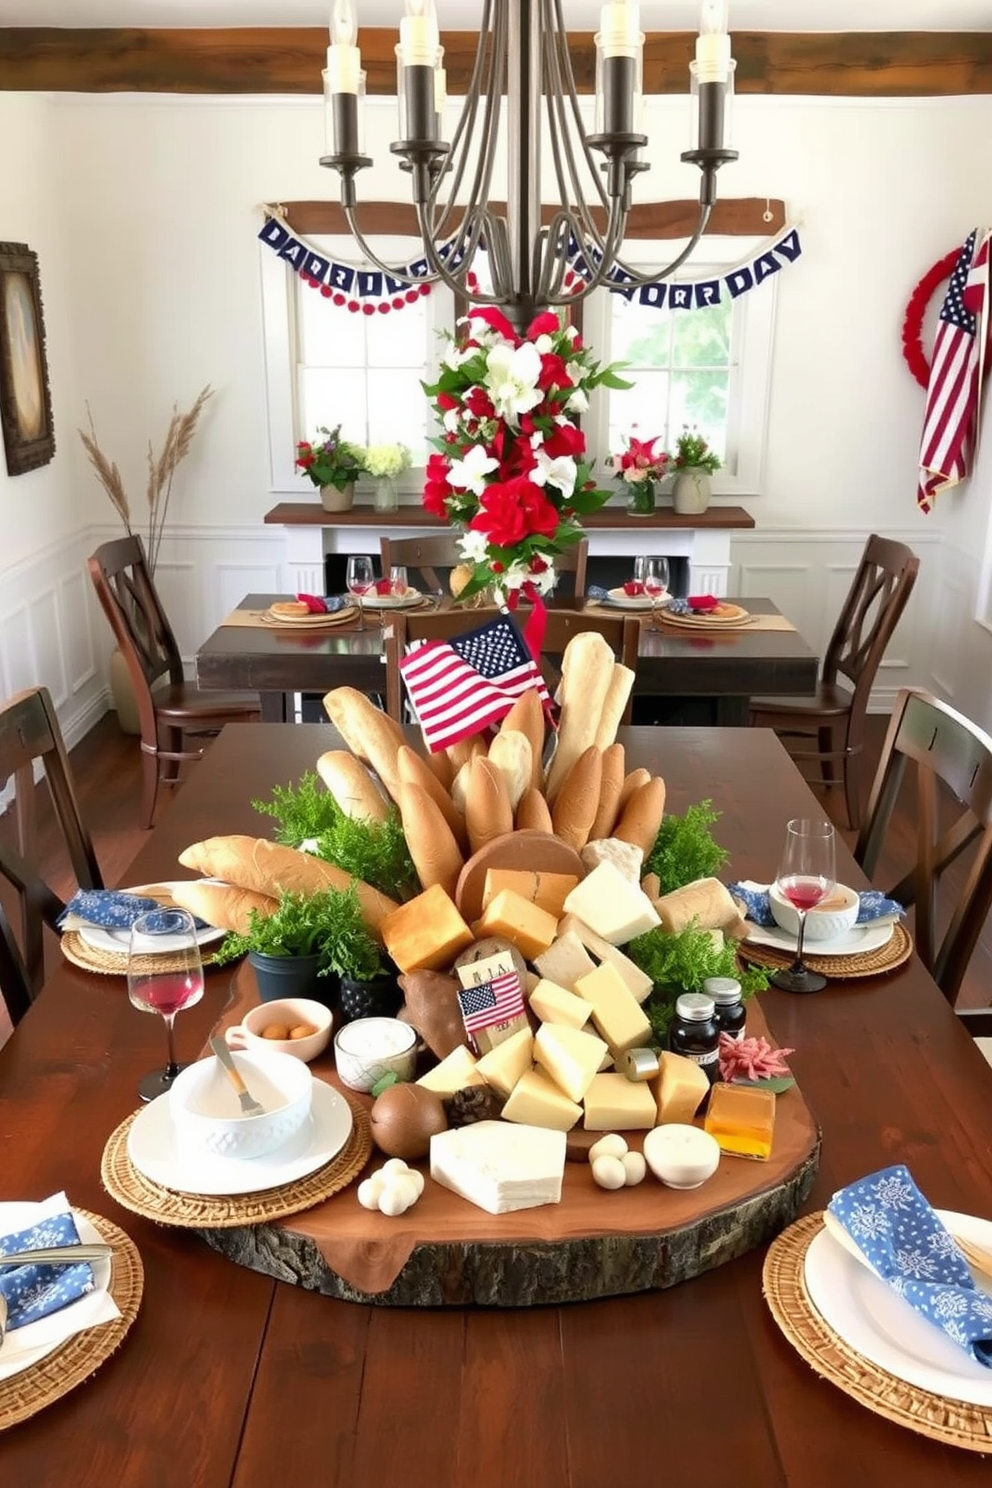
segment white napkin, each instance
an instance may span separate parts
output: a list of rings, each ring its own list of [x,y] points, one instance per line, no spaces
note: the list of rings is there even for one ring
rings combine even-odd
[[[93,1290],[64,1308],[6,1334],[0,1353],[0,1382],[29,1367],[50,1351],[84,1330],[120,1317],[120,1311],[108,1292],[98,1284]],[[60,1191],[41,1202],[3,1206],[2,1233],[13,1234],[42,1220],[64,1212],[71,1207],[65,1193]],[[81,1242],[96,1242],[103,1238],[93,1226],[81,1216],[75,1215]],[[93,1262],[94,1272],[98,1278],[105,1262]]]

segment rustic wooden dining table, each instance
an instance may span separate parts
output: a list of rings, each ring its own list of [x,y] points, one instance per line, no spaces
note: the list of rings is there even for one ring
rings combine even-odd
[[[721,725],[746,725],[750,696],[811,694],[815,688],[819,658],[796,629],[747,629],[719,632],[707,628],[691,633],[644,624],[641,634],[634,696],[711,700],[713,721]],[[195,656],[196,681],[203,688],[252,690],[261,693],[263,717],[272,722],[287,719],[287,699],[294,693],[320,694],[337,685],[349,685],[372,694],[385,691],[385,663],[381,615],[368,612],[362,632],[353,626],[330,630],[304,630],[257,624],[221,624],[199,647]],[[239,611],[261,615],[281,595],[249,594],[240,601]],[[741,602],[755,615],[779,613],[771,600],[751,597]],[[466,612],[466,630],[473,624],[472,612]]]
[[[164,1054],[162,1024],[130,1006],[122,978],[92,974],[61,964],[0,1054],[0,1200],[39,1199],[55,1191],[124,1227],[140,1249],[146,1275],[140,1314],[118,1353],[72,1393],[0,1436],[0,1479],[13,1488],[157,1488],[171,1482],[187,1488],[371,1488],[399,1482],[411,1488],[598,1488],[659,1480],[679,1488],[832,1488],[848,1480],[907,1488],[987,1484],[990,1468],[982,1456],[934,1443],[873,1413],[812,1372],[781,1335],[762,1300],[762,1249],[671,1289],[558,1307],[402,1309],[335,1301],[237,1266],[193,1233],[159,1226],[117,1207],[99,1185],[100,1157],[110,1132],[135,1108],[137,1079]],[[931,1201],[941,1207],[992,1217],[992,1072],[916,958],[891,974],[832,984],[817,997],[762,993],[763,1013],[822,1129],[822,1165],[806,1209],[820,1209],[834,1189],[880,1167],[904,1160]],[[626,731],[627,758],[665,776],[671,811],[709,797],[722,812],[714,833],[730,854],[730,873],[766,880],[773,874],[786,819],[816,807],[774,735],[756,730],[670,728]],[[252,724],[227,727],[164,813],[123,881],[133,884],[181,876],[176,856],[190,842],[216,832],[267,832],[250,802],[295,779],[337,740],[329,726]],[[180,1056],[194,1057],[229,1002],[235,969],[210,970],[205,998],[176,1021]],[[838,876],[856,886],[864,879],[842,848]]]

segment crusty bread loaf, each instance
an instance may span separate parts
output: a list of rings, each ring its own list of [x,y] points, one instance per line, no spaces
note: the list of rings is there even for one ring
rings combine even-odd
[[[438,883],[452,899],[463,864],[463,856],[441,809],[421,785],[408,782],[402,786],[400,808],[404,833],[422,888],[427,889]]]
[[[593,631],[584,631],[572,637],[563,655],[561,693],[561,714],[557,747],[548,774],[545,793],[552,804],[572,766],[584,751],[595,743],[598,725],[614,668],[613,651],[602,635]]]
[[[351,751],[370,764],[395,802],[400,782],[396,767],[396,754],[405,741],[399,725],[372,704],[364,694],[351,687],[339,687],[327,693],[323,701],[326,712]]]
[[[540,788],[543,774],[543,753],[545,733],[545,712],[536,688],[530,688],[519,697],[500,725],[500,733],[516,731],[525,734],[531,746],[531,771],[530,786]]]
[[[595,733],[595,743],[603,750],[616,741],[616,735],[629,699],[635,678],[634,670],[615,662]]]
[[[466,807],[466,799],[471,771],[471,760],[459,767],[452,780],[450,792],[453,803],[457,810],[464,819]]]
[[[650,781],[652,777],[650,771],[642,766],[626,774],[623,782],[617,809],[617,820],[621,815],[634,792]]]
[[[218,928],[244,935],[249,933],[251,912],[255,911],[262,916],[269,916],[277,907],[277,899],[249,890],[224,884],[192,880],[174,883],[171,887],[172,898],[179,907],[187,909],[193,915]]]
[[[479,756],[472,761],[466,793],[465,819],[468,832],[470,849],[473,854],[492,839],[510,832],[513,828],[513,816],[503,775],[487,757]]]
[[[386,820],[391,809],[364,764],[348,751],[332,750],[321,755],[316,762],[317,772],[343,812],[349,817],[369,819],[378,822]]]
[[[463,817],[456,808],[449,791],[445,790],[421,756],[405,744],[397,754],[398,772],[404,787],[408,784],[414,784],[424,790],[441,812],[460,849],[467,847],[467,834]]]
[[[460,740],[446,749],[453,771],[457,772],[464,764],[469,762],[478,755],[486,753],[486,744],[479,734]]]
[[[503,776],[510,802],[511,810],[515,810],[524,791],[530,787],[532,779],[532,746],[526,734],[517,730],[506,730],[498,733],[490,744],[488,758],[500,771]]]
[[[701,929],[721,929],[735,926],[740,918],[739,911],[727,888],[717,879],[711,877],[695,881],[654,901],[663,928],[670,933],[677,933],[695,920]]]
[[[426,766],[436,778],[444,790],[449,793],[454,776],[454,772],[450,758],[444,749],[436,752],[428,753],[424,760]]]
[[[518,830],[533,830],[553,833],[553,828],[551,812],[543,793],[534,787],[524,793],[516,809],[515,825]]]
[[[183,866],[233,885],[275,898],[287,890],[311,894],[328,889],[345,890],[354,881],[366,924],[376,936],[382,919],[398,907],[396,903],[361,880],[356,880],[336,866],[313,855],[260,838],[233,835],[215,837],[190,845],[178,858]]]
[[[657,874],[653,872],[648,872],[643,877],[640,884],[642,891],[646,894],[649,899],[653,901],[660,897],[660,880]]]
[[[589,841],[610,837],[617,818],[620,798],[625,772],[625,752],[623,744],[613,743],[602,751],[602,774],[599,801],[596,814],[589,835]]]
[[[574,848],[581,849],[587,841],[599,804],[602,777],[602,752],[593,745],[586,749],[572,767],[562,784],[554,803],[552,817],[554,834]]]
[[[660,777],[654,776],[631,794],[614,828],[613,836],[640,847],[645,859],[650,855],[663,819],[666,794],[665,781]]]

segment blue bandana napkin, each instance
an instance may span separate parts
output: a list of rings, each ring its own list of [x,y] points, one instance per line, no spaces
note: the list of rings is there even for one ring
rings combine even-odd
[[[748,881],[741,881],[726,885],[731,896],[744,905],[746,918],[753,923],[764,928],[773,928],[777,924],[771,910],[767,886]],[[859,893],[859,908],[856,924],[861,925],[887,920],[896,920],[905,913],[903,906],[893,900],[886,898],[880,891],[870,890]]]
[[[86,1261],[73,1264],[30,1264],[0,1269],[0,1292],[8,1306],[7,1328],[11,1331],[36,1321],[74,1302],[94,1289],[93,1269]],[[81,1243],[72,1214],[66,1212],[41,1220],[29,1229],[0,1237],[0,1257],[24,1250]]]
[[[174,912],[165,908],[155,899],[117,890],[77,890],[66,906],[58,924],[62,930],[78,929],[83,926],[97,927],[109,930],[128,930],[140,916],[161,909],[164,917]],[[206,922],[194,917],[196,929],[206,929]],[[159,928],[167,931],[170,927],[165,919]]]
[[[878,1171],[836,1193],[828,1205],[829,1212],[840,1222],[879,1276],[920,1314],[983,1365],[992,1368],[992,1298],[975,1286],[965,1257],[918,1188],[904,1164]]]

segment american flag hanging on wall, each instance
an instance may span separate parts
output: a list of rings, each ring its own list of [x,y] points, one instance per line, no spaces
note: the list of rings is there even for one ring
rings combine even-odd
[[[938,493],[959,484],[971,471],[976,445],[980,400],[987,360],[989,327],[989,266],[990,230],[976,228],[965,242],[952,273],[939,317],[929,378],[919,462],[918,506],[928,514]]]

